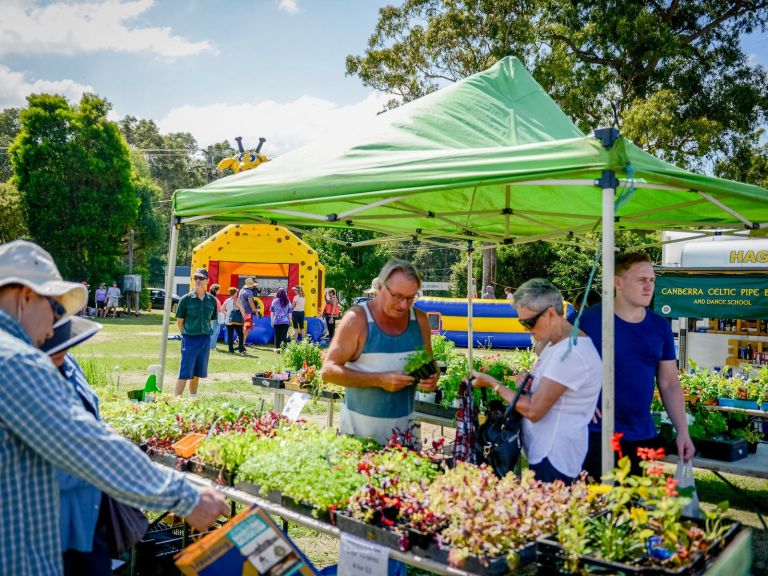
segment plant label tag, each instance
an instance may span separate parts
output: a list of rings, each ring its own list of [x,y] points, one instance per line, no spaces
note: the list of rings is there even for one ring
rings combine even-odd
[[[386,576],[388,572],[389,549],[343,532],[340,537],[340,543],[338,569],[338,576]]]
[[[295,421],[299,417],[304,406],[310,398],[310,395],[306,393],[296,392],[290,395],[290,397],[283,410],[281,415],[291,421]]]

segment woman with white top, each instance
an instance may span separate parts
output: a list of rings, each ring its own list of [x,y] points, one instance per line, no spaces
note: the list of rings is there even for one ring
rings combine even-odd
[[[602,382],[601,359],[590,338],[580,332],[575,343],[569,340],[572,326],[563,316],[563,298],[558,289],[547,280],[538,278],[526,282],[514,293],[514,305],[517,310],[519,322],[531,332],[541,349],[538,359],[531,372],[533,378],[528,395],[521,396],[515,408],[523,417],[523,441],[530,468],[534,471],[537,479],[550,482],[558,479],[571,484],[581,472],[588,445],[588,424],[592,418]],[[492,387],[494,392],[508,403],[514,398],[514,391],[486,374],[475,371],[474,387]],[[523,381],[525,373],[518,376],[518,385]]]
[[[224,302],[223,306],[227,335],[228,348],[230,353],[234,353],[234,336],[237,335],[238,339],[238,352],[242,354],[246,353],[244,338],[243,327],[245,320],[245,310],[239,297],[239,290],[235,287],[229,287],[229,298]]]
[[[292,319],[292,325],[296,332],[296,341],[303,340],[306,336],[305,313],[305,298],[301,286],[293,286],[294,296],[292,303],[293,312]]]

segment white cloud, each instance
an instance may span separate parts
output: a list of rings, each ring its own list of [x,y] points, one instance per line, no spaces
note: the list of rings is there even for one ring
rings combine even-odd
[[[239,104],[214,104],[206,106],[182,106],[173,109],[157,123],[162,133],[177,132],[191,132],[202,148],[227,139],[235,147],[235,136],[242,136],[244,148],[249,149],[257,146],[259,136],[267,139],[262,150],[268,156],[274,158],[308,143],[332,135],[351,134],[382,110],[388,97],[372,94],[364,100],[353,105],[339,106],[329,101],[309,96],[303,96],[291,102],[281,103],[273,101]]]
[[[55,2],[42,7],[32,6],[20,1],[6,4],[0,14],[0,53],[47,53],[70,54],[103,51],[125,52],[129,53],[148,52],[167,58],[183,57],[214,50],[208,41],[192,42],[173,34],[171,28],[129,26],[127,22],[148,11],[154,5],[154,0],[107,0],[98,2],[67,3]]]
[[[54,80],[39,80],[29,81],[25,73],[12,70],[4,65],[0,64],[0,109],[8,107],[24,107],[26,103],[25,97],[34,93],[53,93],[62,95],[72,102],[78,102],[84,92],[95,92],[91,85],[83,85],[70,79]]]
[[[278,6],[279,10],[294,14],[295,13],[299,13],[300,9],[297,3],[297,0],[279,0],[279,4]]]

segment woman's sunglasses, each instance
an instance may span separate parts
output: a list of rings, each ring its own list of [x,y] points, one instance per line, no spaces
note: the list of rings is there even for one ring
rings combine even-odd
[[[548,311],[552,307],[550,306],[541,311],[535,315],[529,318],[518,318],[518,320],[525,328],[529,330],[533,329],[540,317]]]

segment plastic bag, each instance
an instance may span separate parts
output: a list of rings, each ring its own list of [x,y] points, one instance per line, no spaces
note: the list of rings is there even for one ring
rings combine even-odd
[[[681,497],[690,498],[690,502],[683,507],[682,512],[684,516],[699,518],[701,516],[698,496],[696,490],[692,461],[684,462],[678,461],[677,469],[674,477],[678,481],[677,490]]]

